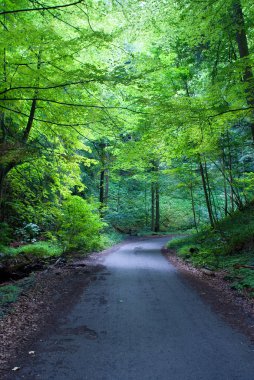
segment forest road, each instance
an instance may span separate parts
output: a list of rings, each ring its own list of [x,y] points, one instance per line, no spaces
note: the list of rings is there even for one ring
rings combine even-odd
[[[10,379],[77,380],[200,380],[254,380],[254,349],[245,337],[231,328],[204,303],[197,294],[181,277],[173,266],[165,259],[160,250],[169,238],[150,239],[131,241],[106,257],[104,263],[105,267],[90,284],[72,309],[58,317],[57,325],[53,331],[48,332],[30,348],[35,351],[35,356],[27,358],[19,371],[12,373]]]

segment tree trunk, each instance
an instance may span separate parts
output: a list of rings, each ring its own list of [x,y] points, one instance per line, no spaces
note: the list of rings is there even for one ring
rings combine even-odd
[[[206,184],[208,195],[209,201],[211,208],[213,218],[214,222],[214,224],[216,224],[218,220],[217,209],[214,197],[214,193],[213,193],[211,188],[210,181],[208,173],[206,160],[204,160],[204,164],[203,169],[204,167],[204,172],[206,180]]]
[[[120,209],[120,180],[118,184],[117,195],[117,209],[116,207],[118,213]]]
[[[222,165],[223,181],[224,199],[224,215],[227,216],[228,214],[228,195],[227,188],[226,173],[225,175],[226,169],[225,155],[224,146],[222,149]]]
[[[151,188],[151,231],[155,231],[155,187],[153,182],[152,181]]]
[[[106,154],[105,147],[106,149],[106,144],[105,142],[101,142],[98,144],[99,148],[99,153],[101,164],[100,178],[99,191],[100,212],[101,217],[105,216],[104,215],[104,211],[106,204],[106,199],[108,196],[108,182],[106,164]]]
[[[100,178],[99,195],[99,199],[101,207],[102,209],[104,205],[104,188],[105,182],[104,184],[105,180],[105,171],[103,168],[100,173]]]
[[[192,181],[190,185],[190,189],[191,201],[192,209],[194,224],[196,231],[198,232],[197,220],[196,216],[195,203],[194,199],[193,186]]]
[[[215,226],[213,215],[212,206],[209,197],[209,195],[207,187],[205,174],[203,165],[201,161],[201,159],[199,164],[200,168],[200,171],[202,182],[205,198],[207,209],[211,226],[213,229]]]
[[[246,33],[245,22],[241,2],[240,0],[235,0],[233,4],[233,16],[236,29],[236,40],[240,57],[241,58],[247,58],[249,55],[249,50],[247,37]],[[254,80],[251,64],[247,61],[243,71],[243,81],[247,84],[246,95],[246,100],[249,106],[254,107]],[[250,127],[251,128],[252,138],[254,141],[254,110],[252,113],[252,119]]]
[[[109,194],[109,169],[106,169],[105,172],[105,185],[104,198],[104,202],[107,206]]]
[[[34,98],[32,102],[32,103],[28,120],[27,125],[23,133],[22,143],[26,143],[28,140],[31,129],[32,128],[35,115],[36,108],[37,102],[36,98]]]
[[[154,232],[159,232],[160,230],[160,200],[159,185],[158,178],[157,181],[155,185],[155,219]]]
[[[149,208],[147,204],[147,187],[145,186],[144,200],[145,204],[145,226],[148,227],[149,223],[149,212],[148,208]]]

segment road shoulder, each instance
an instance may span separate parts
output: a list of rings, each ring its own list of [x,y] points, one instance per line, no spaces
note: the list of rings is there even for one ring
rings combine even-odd
[[[169,262],[176,267],[182,280],[190,285],[199,295],[204,302],[210,305],[211,309],[221,316],[222,318],[234,328],[248,337],[252,343],[254,341],[254,299],[249,299],[237,291],[230,288],[230,284],[223,279],[226,273],[222,271],[216,272],[214,276],[211,276],[198,269],[176,256],[175,251],[163,247],[162,252]]]

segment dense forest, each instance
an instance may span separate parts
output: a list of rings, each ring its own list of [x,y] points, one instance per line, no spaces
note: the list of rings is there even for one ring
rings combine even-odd
[[[106,1],[82,0],[2,0],[0,10],[1,35],[0,170],[0,243],[2,253],[19,252],[31,248],[17,247],[25,243],[34,243],[32,252],[54,252],[77,250],[92,251],[109,245],[119,240],[123,234],[163,233],[181,231],[185,234],[196,232],[196,236],[210,236],[231,253],[235,246],[253,238],[252,203],[254,192],[254,171],[253,156],[254,122],[253,34],[254,4],[248,0],[183,0],[169,1],[147,0]],[[239,237],[234,246],[223,227],[235,218],[243,230],[234,232]]]

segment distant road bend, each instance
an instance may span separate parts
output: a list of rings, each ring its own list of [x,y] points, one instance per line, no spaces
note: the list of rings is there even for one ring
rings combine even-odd
[[[166,242],[168,238],[155,238],[128,242],[117,251],[107,256],[104,263],[105,269],[99,273],[96,281],[91,282],[73,309],[59,318],[58,327],[31,348],[36,351],[35,358],[29,358],[20,370],[10,375],[10,379],[77,380],[247,380],[254,380],[254,349],[243,335],[235,331],[216,315],[180,277],[174,267],[170,265],[160,252],[161,248]]]

